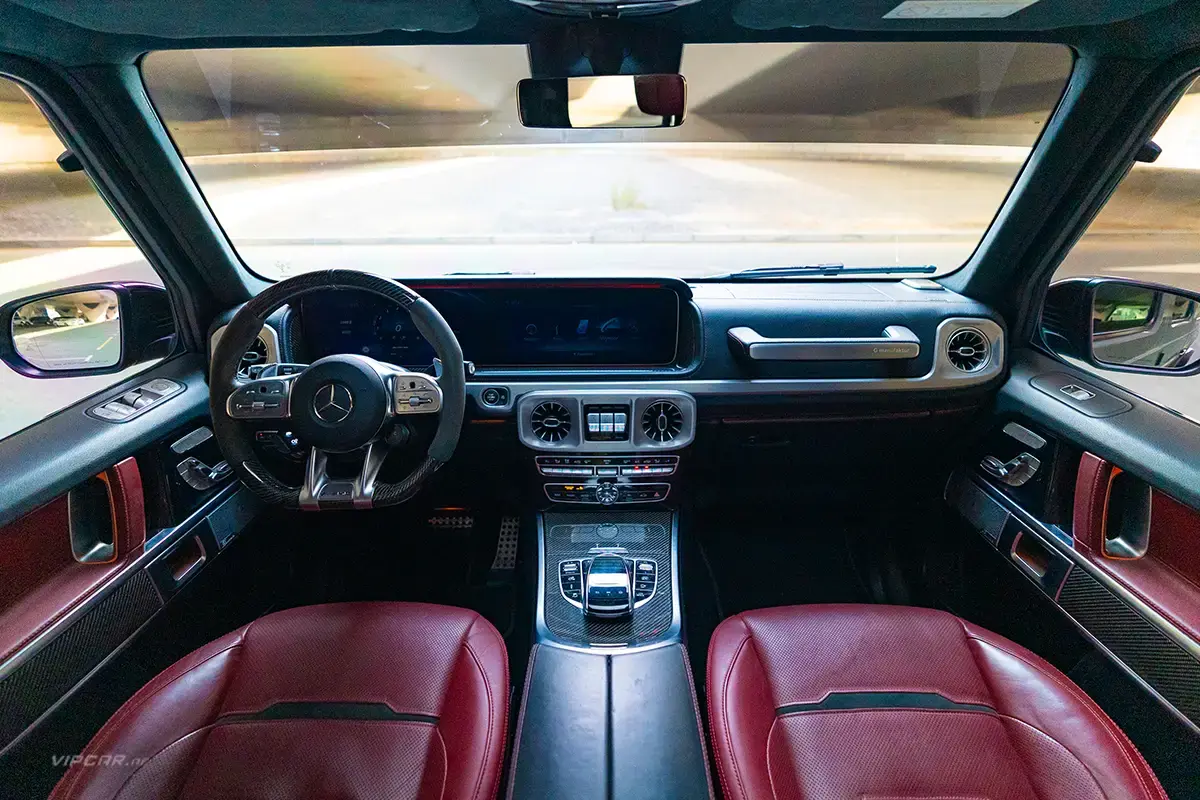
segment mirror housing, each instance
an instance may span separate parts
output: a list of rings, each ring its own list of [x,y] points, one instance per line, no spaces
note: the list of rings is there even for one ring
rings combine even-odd
[[[519,81],[517,91],[520,120],[525,127],[559,129],[624,129],[677,127],[683,123],[686,109],[686,83],[682,75],[675,74],[655,74],[651,75],[609,75],[556,78],[530,78]]]
[[[177,339],[173,312],[167,292],[161,287],[140,283],[103,283],[64,288],[14,300],[0,307],[0,360],[20,374],[34,378],[59,378],[111,374],[150,360],[166,357],[174,350]],[[104,352],[115,346],[115,352]]]
[[[1151,283],[1111,278],[1070,278],[1051,285],[1046,295],[1039,325],[1043,342],[1048,349],[1062,356],[1077,359],[1106,370],[1165,375],[1182,376],[1200,373],[1200,294]]]

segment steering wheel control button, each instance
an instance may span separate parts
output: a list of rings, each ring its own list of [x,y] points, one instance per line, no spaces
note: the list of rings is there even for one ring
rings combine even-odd
[[[419,373],[402,373],[393,376],[395,414],[427,414],[440,411],[442,403],[442,395],[440,387],[433,377]]]

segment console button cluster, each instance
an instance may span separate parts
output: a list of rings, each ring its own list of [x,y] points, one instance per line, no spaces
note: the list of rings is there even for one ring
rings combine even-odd
[[[583,560],[579,559],[560,562],[559,569],[560,588],[564,597],[573,604],[582,607]]]
[[[628,423],[630,416],[630,406],[626,404],[613,404],[609,405],[585,405],[584,410],[586,421],[585,441],[626,441],[629,437],[629,430]]]
[[[162,401],[184,390],[184,386],[176,381],[164,378],[157,378],[123,394],[119,397],[89,409],[88,413],[93,417],[110,422],[123,422],[137,416]]]
[[[560,592],[567,601],[579,608],[583,608],[583,591],[593,558],[563,560],[559,565]],[[626,558],[625,560],[633,581],[633,609],[639,608],[655,595],[658,573],[655,559],[637,558]]]
[[[633,559],[634,593],[634,608],[649,600],[655,593],[657,578],[657,563],[653,559]]]
[[[674,474],[678,468],[679,456],[589,456],[579,457],[537,456],[535,460],[540,474],[545,476],[568,477],[613,477],[662,476]]]
[[[557,502],[596,503],[605,505],[631,503],[656,502],[666,499],[670,490],[670,483],[649,483],[627,484],[601,483],[592,485],[574,484],[545,484],[545,491],[548,499]]]

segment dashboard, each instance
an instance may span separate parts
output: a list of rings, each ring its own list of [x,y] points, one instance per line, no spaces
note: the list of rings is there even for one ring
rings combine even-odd
[[[444,315],[462,346],[464,357],[479,367],[661,367],[673,363],[678,355],[681,299],[679,293],[668,286],[620,286],[600,284],[570,291],[548,286],[488,286],[420,287],[416,289]],[[387,301],[361,292],[342,290],[306,296],[300,303],[299,313],[306,347],[313,359],[340,353],[358,353],[410,369],[430,366],[435,355],[406,312]]]

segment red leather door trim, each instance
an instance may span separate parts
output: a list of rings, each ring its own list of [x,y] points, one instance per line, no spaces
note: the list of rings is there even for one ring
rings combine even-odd
[[[1076,550],[1085,555],[1090,561],[1194,639],[1200,643],[1200,513],[1157,490],[1152,494],[1149,545],[1146,555],[1137,559],[1117,559],[1103,554],[1109,487],[1121,469],[1092,453],[1083,453],[1076,482],[1073,537]]]
[[[142,551],[146,537],[145,509],[143,487],[138,464],[135,458],[130,457],[111,467],[99,476],[108,486],[115,541],[115,561]]]
[[[63,496],[0,529],[0,638],[0,661],[7,659],[85,600],[131,559],[142,552],[146,536],[144,499],[140,473],[135,459],[129,457],[99,476],[108,486],[116,547],[114,560],[101,564],[81,564],[74,560],[71,550],[67,496]]]

